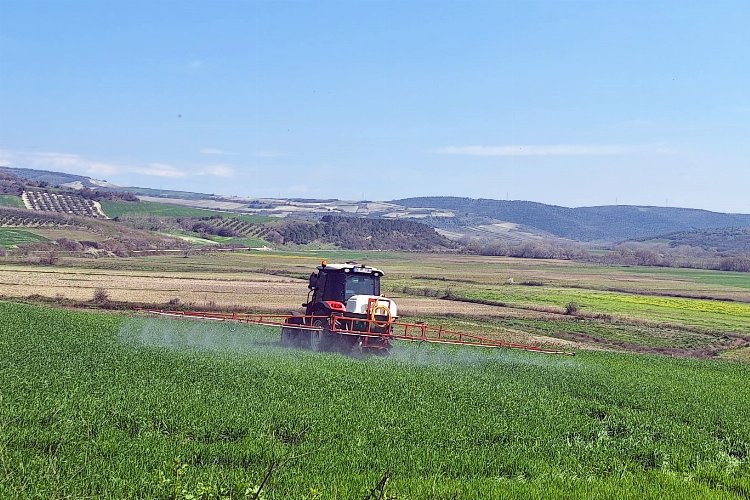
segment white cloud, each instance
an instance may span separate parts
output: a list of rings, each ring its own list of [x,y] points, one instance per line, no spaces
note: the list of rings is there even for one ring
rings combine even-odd
[[[226,178],[234,176],[234,170],[232,167],[225,165],[213,165],[208,167],[207,166],[205,173],[211,175],[218,177],[224,177]]]
[[[227,155],[230,154],[221,149],[217,148],[204,148],[199,151],[201,154],[208,155]]]
[[[509,157],[524,156],[585,156],[618,155],[642,151],[643,148],[629,146],[607,145],[512,145],[490,146],[477,145],[473,146],[451,146],[438,149],[433,152],[440,154],[475,156]]]
[[[109,176],[114,175],[118,173],[118,167],[114,165],[106,163],[98,162],[88,162],[88,166],[85,173],[95,176]]]
[[[37,152],[15,151],[2,150],[0,154],[2,161],[10,166],[24,167],[48,170],[63,170],[67,172],[82,175],[114,175],[122,171],[122,167],[114,164],[97,161],[93,161],[76,154],[52,152]]]
[[[24,152],[5,150],[0,149],[0,165],[12,167],[59,171],[74,174],[102,178],[128,174],[175,179],[182,178],[204,176],[227,178],[235,176],[235,170],[232,166],[224,164],[213,164],[204,166],[194,165],[189,168],[158,162],[152,162],[145,165],[130,165],[110,163],[89,159],[80,155],[68,153],[40,152]]]
[[[198,59],[190,61],[189,66],[192,69],[196,70],[202,67],[203,63],[203,61],[201,60],[196,60]]]
[[[168,178],[176,178],[187,177],[187,173],[171,165],[160,163],[151,163],[148,167],[132,169],[132,172],[144,175]]]

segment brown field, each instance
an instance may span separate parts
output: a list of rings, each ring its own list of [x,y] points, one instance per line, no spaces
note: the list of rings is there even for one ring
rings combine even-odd
[[[9,297],[26,297],[30,295],[38,295],[49,298],[61,297],[82,301],[92,299],[95,289],[104,288],[112,300],[137,303],[163,303],[176,298],[185,303],[193,302],[197,305],[211,303],[221,306],[243,306],[249,309],[261,309],[268,305],[274,309],[299,307],[306,292],[306,284],[301,280],[261,274],[225,275],[218,277],[209,273],[192,273],[188,276],[184,274],[142,271],[122,271],[88,270],[64,267],[13,266],[0,268],[0,294]]]
[[[207,304],[257,311],[284,311],[299,310],[307,295],[307,283],[302,279],[250,272],[241,274],[229,273],[192,273],[188,276],[174,272],[89,270],[67,267],[49,267],[15,265],[0,267],[0,295],[7,297],[27,297],[33,295],[49,298],[63,297],[79,301],[90,300],[97,289],[104,288],[112,300],[125,302],[161,304],[177,297],[181,303],[195,303],[196,307]],[[390,294],[398,303],[403,313],[412,316],[431,316],[443,314],[486,316],[491,317],[548,317],[550,314],[473,304]]]

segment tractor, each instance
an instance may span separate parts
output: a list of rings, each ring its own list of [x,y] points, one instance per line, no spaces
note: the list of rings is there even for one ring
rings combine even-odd
[[[350,354],[354,349],[383,355],[388,354],[391,346],[390,337],[393,322],[397,319],[397,307],[393,300],[381,296],[380,279],[384,274],[380,269],[352,262],[341,264],[329,264],[324,260],[310,276],[308,282],[308,300],[302,305],[305,309],[305,315],[295,314],[286,319],[282,328],[281,339],[283,345],[306,348],[316,351],[336,351]]]
[[[143,312],[165,316],[220,321],[230,321],[276,327],[281,327],[281,344],[288,346],[306,348],[315,351],[336,351],[348,354],[361,352],[388,355],[394,340],[438,344],[479,346],[477,347],[516,349],[541,353],[573,355],[573,353],[543,346],[525,344],[504,340],[496,335],[492,337],[448,329],[443,326],[431,326],[423,322],[411,322],[399,321],[397,307],[394,301],[381,295],[380,278],[384,275],[380,269],[352,262],[341,264],[329,264],[324,260],[309,277],[308,286],[309,290],[304,313],[293,313],[286,315],[275,314],[181,310],[137,309]]]

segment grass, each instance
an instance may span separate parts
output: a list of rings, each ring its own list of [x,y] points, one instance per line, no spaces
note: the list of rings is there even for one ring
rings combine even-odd
[[[142,215],[146,216],[169,217],[213,217],[218,216],[226,218],[237,218],[247,222],[256,223],[263,223],[272,219],[268,217],[217,211],[162,203],[145,201],[139,202],[123,202],[103,201],[101,204],[104,212],[110,217],[135,216]]]
[[[63,238],[80,241],[100,241],[108,238],[109,236],[98,232],[67,228],[42,228],[36,227],[30,230],[35,234],[51,240],[55,240]]]
[[[279,219],[273,217],[258,215],[235,213],[226,213],[224,216],[227,218],[239,219],[245,222],[260,224],[263,224],[269,222],[278,221]]]
[[[721,357],[725,359],[730,359],[734,361],[738,361],[746,363],[750,363],[750,347],[741,347],[741,348],[728,351],[722,353]]]
[[[260,247],[267,247],[271,245],[268,242],[258,238],[246,237],[229,237],[213,236],[211,239],[216,242],[224,244],[235,244],[249,247],[253,248]]]
[[[497,286],[493,288],[484,288],[462,285],[452,286],[453,292],[461,296],[523,306],[552,306],[561,310],[571,302],[577,303],[581,312],[607,314],[634,319],[642,319],[658,322],[672,323],[721,331],[744,332],[750,331],[750,304],[712,300],[654,296],[593,290],[582,290],[551,287]]]
[[[455,317],[440,317],[420,315],[408,319],[422,321],[433,325],[442,324],[445,328],[460,331],[471,331],[491,336],[498,336],[523,343],[531,342],[526,337],[513,338],[520,333],[536,335],[542,338],[558,338],[585,341],[585,338],[605,340],[615,347],[640,352],[658,352],[702,357],[711,355],[716,352],[731,348],[733,339],[722,335],[713,335],[708,333],[692,332],[662,326],[658,327],[623,323],[608,323],[570,318],[525,318],[521,317],[476,319]],[[540,343],[539,339],[532,343]]]
[[[197,233],[187,232],[171,232],[167,233],[161,233],[166,235],[179,238],[198,246],[208,246],[220,244],[235,244],[253,248],[258,247],[265,247],[269,246],[269,243],[261,239],[249,237],[227,237],[215,236],[213,235],[208,238],[204,238]]]
[[[672,277],[672,278],[683,279],[714,285],[722,285],[745,288],[750,288],[750,273],[718,271],[695,270],[689,269],[655,268],[634,267],[632,268],[623,268],[623,271],[635,274],[642,274],[647,273],[652,275]]]
[[[166,204],[155,202],[121,202],[105,201],[101,203],[103,211],[110,217],[114,218],[129,215],[141,215],[165,217],[207,217],[220,215],[221,212],[210,210]]]
[[[201,246],[209,246],[218,244],[215,241],[203,238],[193,233],[179,232],[166,232],[164,233],[158,233],[167,236],[175,237],[188,242],[194,245]]]
[[[0,195],[0,206],[4,207],[19,208],[24,209],[25,207],[22,200],[19,196],[9,195]]]
[[[14,247],[20,244],[44,241],[48,238],[33,233],[29,231],[16,229],[0,228],[0,246],[7,247]]]
[[[750,363],[750,347],[744,347],[742,348],[728,351],[722,354],[723,358],[741,362]]]
[[[388,471],[387,494],[399,498],[497,498],[501,497],[672,498],[703,497],[736,498],[750,495],[750,422],[745,416],[750,403],[750,366],[725,363],[585,352],[574,358],[545,357],[528,353],[399,345],[390,359],[372,358],[365,360],[279,348],[274,331],[237,324],[201,323],[67,311],[0,302],[0,377],[3,381],[0,412],[0,497],[121,497],[176,498],[251,497],[271,464],[281,462],[264,487],[263,498],[364,498]]]

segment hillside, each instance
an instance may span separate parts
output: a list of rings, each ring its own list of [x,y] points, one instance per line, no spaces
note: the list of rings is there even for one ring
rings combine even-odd
[[[455,244],[439,234],[431,227],[414,221],[373,219],[326,216],[319,222],[312,223],[304,222],[288,222],[275,228],[285,243],[304,244],[317,243],[332,244],[346,249],[369,250],[442,250],[455,248]]]
[[[719,229],[710,229],[683,231],[661,235],[654,238],[643,238],[634,241],[644,242],[665,243],[672,247],[676,247],[685,245],[694,247],[698,247],[708,250],[713,250],[724,253],[731,253],[746,252],[750,251],[750,228],[721,228]]]
[[[385,221],[419,221],[451,240],[471,240],[482,243],[502,242],[514,245],[542,241],[564,244],[574,241],[616,242],[648,239],[676,233],[733,228],[750,230],[750,215],[718,213],[700,209],[633,206],[601,206],[572,208],[527,201],[511,201],[449,197],[414,197],[387,202],[335,200],[248,198],[132,187],[119,187],[106,182],[76,175],[32,169],[0,167],[0,192],[4,193],[0,205],[19,206],[20,198],[15,198],[30,185],[35,189],[61,193],[68,197],[79,196],[102,203],[103,213],[110,217],[189,217],[198,218],[215,216],[248,218],[248,222],[269,222],[271,218],[285,220],[307,227],[327,215]],[[376,248],[372,242],[387,239],[381,231],[389,225],[376,226],[359,223],[356,235],[325,242],[355,248]],[[702,246],[699,233],[679,236],[693,246]],[[445,247],[445,242],[435,240],[430,234],[428,247]],[[298,235],[288,234],[273,239],[297,242]],[[312,239],[318,242],[328,234],[324,232]],[[404,234],[394,235],[392,241],[403,240]],[[421,248],[422,242],[417,242],[408,249]],[[375,233],[362,233],[364,226]],[[706,243],[711,248],[717,248],[715,243]],[[742,238],[734,247],[744,245]]]
[[[459,215],[478,215],[537,229],[560,237],[583,241],[620,241],[696,229],[711,229],[732,227],[750,228],[750,214],[726,214],[697,209],[631,206],[605,206],[572,208],[525,201],[511,201],[449,197],[418,197],[396,200],[392,202],[406,207],[429,208],[450,210]]]
[[[0,173],[11,175],[24,180],[42,184],[66,186],[81,188],[85,187],[92,188],[101,188],[109,185],[106,181],[99,181],[88,177],[60,172],[23,168],[13,168],[0,166]]]
[[[137,229],[112,221],[53,212],[0,207],[0,247],[13,247],[29,244],[34,245],[25,249],[39,252],[50,251],[65,251],[82,252],[88,249],[92,254],[110,252],[120,256],[129,255],[130,251],[148,251],[170,249],[182,249],[188,246],[178,238],[152,231]]]

